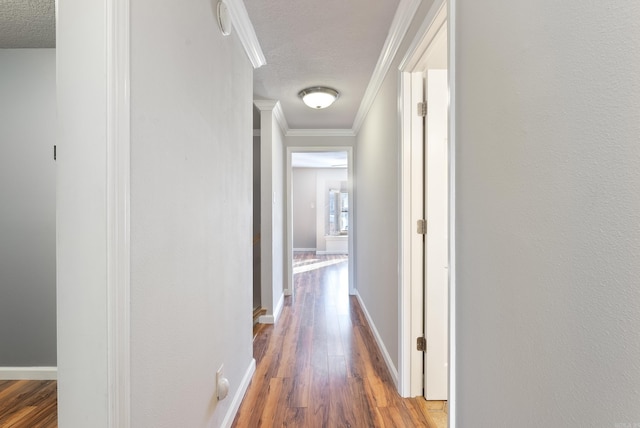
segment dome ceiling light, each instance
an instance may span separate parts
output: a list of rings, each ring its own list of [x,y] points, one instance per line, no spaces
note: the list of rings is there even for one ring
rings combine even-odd
[[[302,98],[303,102],[308,106],[315,109],[322,109],[328,107],[339,97],[339,93],[337,90],[326,87],[319,86],[315,87],[311,87],[300,91],[298,95]]]

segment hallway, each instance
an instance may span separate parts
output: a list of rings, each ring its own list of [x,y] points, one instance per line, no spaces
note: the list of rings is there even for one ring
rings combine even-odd
[[[234,421],[234,427],[424,427],[440,428],[447,425],[443,402],[429,403],[422,398],[402,399],[397,393],[356,297],[348,295],[348,276],[347,259],[343,256],[317,256],[313,253],[304,253],[301,260],[296,258],[294,269],[302,267],[294,276],[295,298],[287,297],[282,314],[276,325],[263,328],[254,341],[254,357],[257,363],[256,372]]]

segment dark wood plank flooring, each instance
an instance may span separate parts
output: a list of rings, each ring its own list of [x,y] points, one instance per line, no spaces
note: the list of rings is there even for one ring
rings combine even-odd
[[[254,356],[257,362],[256,372],[233,424],[239,428],[270,427],[438,427],[429,413],[434,404],[421,398],[403,399],[398,395],[356,297],[348,296],[347,262],[343,261],[294,275],[296,298],[287,297],[283,312],[276,326],[263,326],[254,342]],[[57,381],[0,381],[0,428],[57,428]],[[338,262],[339,257],[318,257],[307,253],[296,265],[307,266],[332,260]],[[437,409],[435,416],[443,417],[441,409]]]
[[[254,341],[254,354],[257,364],[256,372],[233,423],[234,427],[421,427],[437,428],[429,413],[427,401],[422,398],[403,399],[397,393],[378,347],[356,298],[348,295],[347,261],[294,275],[295,298],[287,297],[282,314],[276,325],[264,328]],[[310,253],[293,265],[307,264],[326,260]]]
[[[57,427],[57,381],[0,380],[0,427],[5,428],[52,428]]]

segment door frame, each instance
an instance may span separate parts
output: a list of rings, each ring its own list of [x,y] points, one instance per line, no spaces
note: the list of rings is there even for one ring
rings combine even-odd
[[[354,223],[356,207],[355,200],[355,190],[353,184],[354,171],[353,150],[353,146],[287,146],[285,163],[286,167],[285,182],[286,190],[285,223],[285,239],[286,243],[285,248],[286,253],[284,258],[286,271],[284,293],[285,295],[294,296],[293,277],[293,212],[292,189],[292,153],[335,152],[347,152],[347,157],[349,206],[348,261],[349,294],[354,295],[356,290],[355,281],[354,245],[355,241],[356,227]]]
[[[416,276],[421,277],[422,262],[419,267],[411,261],[416,259],[412,242],[415,238],[415,225],[412,220],[412,202],[415,207],[415,196],[423,185],[418,185],[412,179],[416,166],[411,157],[416,155],[415,140],[416,136],[414,115],[416,111],[412,101],[412,80],[415,74],[422,74],[426,68],[420,61],[438,33],[443,24],[447,23],[449,101],[448,135],[449,139],[449,255],[449,395],[448,399],[449,411],[449,428],[455,428],[456,367],[455,300],[455,109],[455,16],[456,0],[436,0],[424,20],[399,66],[400,174],[399,204],[401,209],[399,231],[400,268],[399,273],[399,361],[398,392],[404,397],[422,395],[422,382],[417,383],[416,379],[421,379],[422,371],[421,356],[414,352],[417,331],[422,331],[423,309],[422,291],[423,281],[415,281]],[[420,374],[415,373],[419,366]]]

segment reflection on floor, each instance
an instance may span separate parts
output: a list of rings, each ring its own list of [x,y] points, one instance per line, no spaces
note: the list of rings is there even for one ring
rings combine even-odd
[[[254,340],[254,356],[257,362],[256,372],[234,422],[233,427],[418,427],[441,428],[438,416],[443,416],[446,427],[446,415],[443,402],[427,402],[422,397],[405,399],[399,396],[357,299],[348,295],[348,265],[346,256],[317,256],[313,253],[298,254],[294,267],[315,266],[317,267],[294,275],[294,296],[287,296],[281,317],[276,325],[268,325]]]
[[[334,255],[317,255],[312,252],[295,252],[293,260],[293,274],[303,273],[340,263],[347,262],[348,260],[348,255],[344,254]]]

